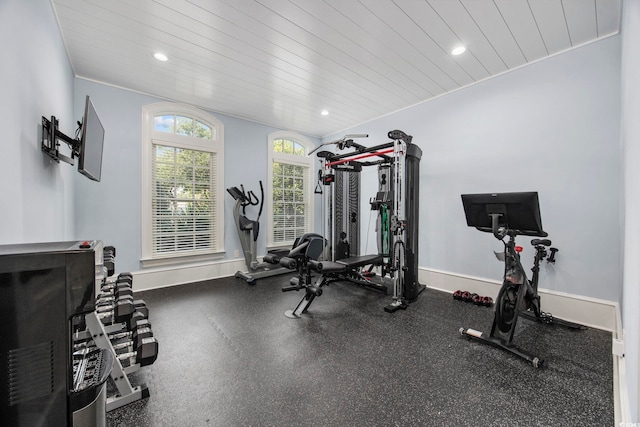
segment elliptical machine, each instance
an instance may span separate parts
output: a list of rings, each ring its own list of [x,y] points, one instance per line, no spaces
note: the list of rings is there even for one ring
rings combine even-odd
[[[236,227],[241,244],[247,268],[247,273],[240,271],[235,272],[235,277],[244,279],[249,285],[254,285],[257,279],[286,273],[290,270],[267,262],[258,262],[257,257],[257,240],[259,235],[260,225],[260,218],[262,213],[264,202],[264,190],[262,181],[259,181],[260,187],[260,198],[258,198],[252,190],[246,192],[242,184],[238,187],[233,187],[227,188],[227,192],[232,196],[235,201],[233,214]],[[259,210],[257,218],[254,221],[246,216],[246,208],[249,206],[259,206]],[[269,251],[269,255],[281,255],[283,256],[289,252],[288,250],[279,251]]]

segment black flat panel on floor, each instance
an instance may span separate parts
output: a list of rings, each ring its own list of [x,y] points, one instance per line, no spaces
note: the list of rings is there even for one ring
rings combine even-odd
[[[523,349],[536,350],[549,366],[538,370],[504,351],[463,338],[457,333],[461,326],[487,331],[492,321],[492,309],[452,300],[452,295],[428,289],[406,310],[390,314],[383,310],[391,298],[346,282],[330,284],[301,319],[287,319],[283,313],[296,305],[303,293],[279,291],[290,280],[286,276],[260,280],[255,287],[231,278],[136,293],[147,302],[154,334],[161,344],[157,362],[136,373],[131,382],[146,382],[152,396],[106,414],[109,426],[526,426],[610,426],[614,424],[611,334],[600,330],[575,331],[523,321],[514,339]]]

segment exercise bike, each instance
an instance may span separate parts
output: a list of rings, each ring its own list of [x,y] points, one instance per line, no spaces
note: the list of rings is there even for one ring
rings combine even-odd
[[[233,213],[236,226],[247,268],[247,273],[239,271],[235,273],[235,277],[244,279],[249,285],[254,285],[257,279],[287,273],[288,269],[266,262],[258,262],[257,257],[257,241],[260,229],[260,217],[262,213],[264,202],[264,190],[262,181],[259,181],[261,195],[259,199],[252,190],[245,192],[244,186],[227,188],[227,192],[231,195],[235,202]],[[247,217],[246,209],[250,206],[259,206],[259,210],[257,218],[253,220]],[[285,256],[290,250],[271,250],[268,254]]]
[[[496,299],[493,324],[489,335],[471,328],[460,328],[459,334],[503,349],[527,361],[537,368],[544,366],[544,360],[537,355],[519,348],[513,341],[518,319],[522,318],[550,325],[556,324],[573,329],[587,329],[582,325],[555,318],[549,313],[542,312],[538,287],[540,264],[545,259],[550,263],[555,263],[555,256],[559,249],[549,247],[553,243],[548,239],[543,239],[549,235],[542,230],[537,193],[525,193],[479,194],[462,196],[468,225],[474,226],[481,231],[490,232],[504,244],[504,252],[495,254],[504,264],[503,282]],[[528,278],[521,262],[520,254],[523,248],[516,245],[515,238],[520,235],[538,237],[530,241],[535,251],[531,280]],[[487,219],[482,219],[484,214],[492,226],[487,227]]]

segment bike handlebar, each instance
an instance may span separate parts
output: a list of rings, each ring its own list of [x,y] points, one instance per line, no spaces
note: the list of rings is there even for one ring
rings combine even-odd
[[[541,231],[528,230],[524,230],[504,229],[504,236],[511,235],[515,236],[520,235],[540,237],[547,237],[548,233]],[[493,233],[493,229],[490,227],[475,227],[480,231],[486,232]]]

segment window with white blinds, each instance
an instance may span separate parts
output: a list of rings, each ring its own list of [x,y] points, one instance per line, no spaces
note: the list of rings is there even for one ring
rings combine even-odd
[[[313,225],[313,199],[312,178],[313,166],[312,159],[306,154],[312,149],[313,145],[308,139],[301,135],[289,132],[276,132],[269,135],[269,175],[268,192],[271,196],[268,205],[270,231],[268,242],[269,246],[290,246],[298,236],[312,231]]]
[[[143,140],[143,203],[142,207],[143,233],[143,261],[184,259],[223,252],[223,204],[218,195],[223,194],[223,125],[217,119],[193,107],[169,103],[149,105],[143,112],[145,122]]]
[[[215,198],[216,176],[216,157],[214,153],[192,150],[157,144],[153,144],[152,187],[152,251],[154,255],[181,253],[192,253],[209,252],[215,248],[216,236]]]

